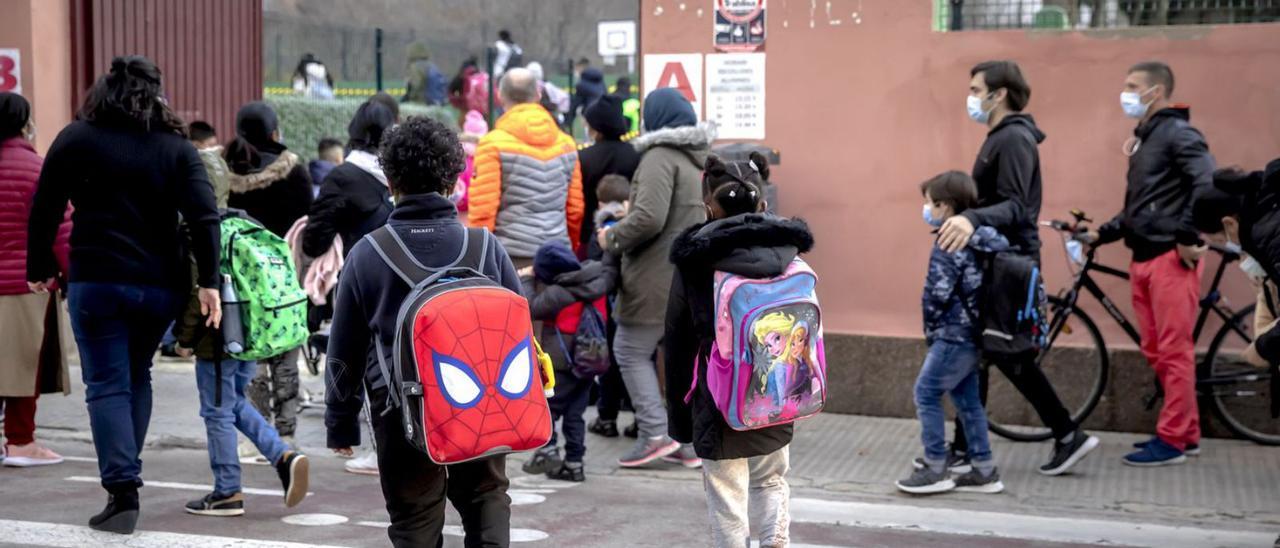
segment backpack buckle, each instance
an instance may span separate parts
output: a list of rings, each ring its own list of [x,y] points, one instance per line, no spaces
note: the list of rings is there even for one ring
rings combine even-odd
[[[424,393],[423,385],[421,383],[413,382],[401,382],[401,393],[405,395],[422,396]]]

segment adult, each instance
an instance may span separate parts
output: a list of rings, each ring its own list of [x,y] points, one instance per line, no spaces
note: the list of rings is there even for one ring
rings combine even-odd
[[[463,62],[458,71],[450,82],[447,89],[449,103],[462,114],[472,110],[468,98],[473,77],[481,73],[478,67],[478,60],[473,55]]]
[[[571,97],[569,93],[561,89],[552,82],[545,80],[544,68],[539,62],[531,62],[526,67],[538,81],[542,96],[540,103],[563,128],[564,114],[569,110],[571,103]]]
[[[185,125],[163,100],[161,72],[153,62],[142,56],[115,57],[106,73],[90,89],[76,121],[64,128],[50,148],[33,202],[28,237],[27,280],[32,291],[46,292],[62,272],[55,257],[54,243],[69,201],[74,207],[69,269],[71,322],[79,348],[87,404],[102,486],[110,493],[105,509],[88,522],[93,529],[128,534],[135,529],[139,511],[138,488],[142,486],[140,453],[143,448],[152,407],[150,366],[161,337],[190,292],[190,265],[179,229],[179,213],[186,226],[197,268],[198,298],[209,327],[217,327],[221,318],[219,288],[219,220],[212,189],[200,157],[184,135]]]
[[[1212,188],[1215,163],[1202,134],[1190,124],[1189,106],[1170,104],[1175,82],[1171,67],[1161,62],[1142,62],[1131,67],[1125,79],[1120,102],[1125,115],[1138,121],[1133,137],[1124,145],[1129,161],[1124,209],[1090,236],[1100,245],[1122,239],[1133,254],[1130,275],[1133,305],[1139,326],[1142,352],[1154,370],[1165,394],[1154,438],[1137,451],[1125,456],[1123,463],[1137,466],[1158,466],[1185,462],[1185,451],[1199,448],[1200,430],[1196,389],[1193,326],[1199,303],[1202,257],[1207,249],[1193,223],[1193,202]]]
[[[549,241],[559,240],[571,245],[578,243],[570,237],[579,233],[583,219],[584,203],[581,172],[575,140],[562,132],[546,110],[539,105],[541,95],[533,74],[525,68],[513,68],[503,76],[499,90],[505,113],[495,124],[495,129],[481,139],[476,150],[474,175],[469,190],[469,225],[491,229],[509,252],[519,268],[530,265],[538,247]]]
[[[582,71],[575,88],[566,120],[566,124],[571,127],[579,113],[589,107],[606,94],[607,86],[604,80],[603,72],[596,68],[588,66]]]
[[[296,93],[312,99],[334,99],[334,81],[325,64],[318,59],[311,53],[306,53],[300,60],[292,77],[292,87]]]
[[[0,97],[0,252],[0,326],[0,335],[6,342],[6,350],[0,357],[0,404],[5,411],[4,430],[5,444],[0,456],[6,466],[21,467],[59,464],[63,457],[35,441],[35,418],[38,396],[42,393],[69,393],[70,387],[65,356],[63,355],[59,327],[67,321],[55,295],[32,293],[26,283],[26,268],[30,206],[36,190],[42,162],[31,143],[34,133],[29,102],[17,93],[1,92]],[[65,219],[60,225],[54,250],[60,265],[67,265],[71,224]]]
[[[588,132],[593,144],[578,153],[582,167],[583,191],[585,199],[585,211],[583,225],[579,240],[584,248],[595,235],[595,214],[598,208],[597,189],[600,179],[607,175],[619,175],[631,180],[640,161],[640,155],[630,143],[621,141],[621,137],[628,132],[628,123],[623,114],[620,98],[616,96],[604,96],[584,112]]]
[[[621,256],[621,282],[615,313],[618,325],[614,350],[626,387],[631,397],[640,434],[634,447],[618,461],[622,467],[637,467],[680,450],[682,459],[696,459],[692,447],[683,447],[668,436],[667,416],[659,386],[654,358],[663,334],[667,300],[674,271],[669,255],[674,240],[686,228],[705,221],[706,213],[702,194],[702,172],[715,133],[709,126],[699,125],[692,105],[678,90],[664,87],[649,94],[644,104],[644,125],[648,132],[631,141],[641,158],[633,179],[632,197],[629,212],[622,220],[598,234],[601,246],[607,251]]]
[[[236,125],[237,138],[226,147],[226,158],[231,169],[230,184],[231,188],[230,207],[243,210],[270,231],[283,238],[296,221],[308,212],[313,200],[312,184],[306,165],[292,152],[279,142],[278,120],[273,109],[264,102],[252,102],[243,106],[237,114]],[[286,443],[292,444],[300,406],[298,368],[299,348],[258,362],[259,371],[247,390],[251,402],[262,415],[272,422]]]
[[[430,61],[430,53],[425,43],[415,42],[409,47],[405,94],[400,101],[432,105],[441,105],[445,103],[447,92],[447,83],[443,74],[435,64]]]
[[[987,61],[972,67],[967,108],[970,118],[989,129],[975,162],[972,175],[978,186],[978,206],[948,219],[940,230],[939,245],[953,254],[966,246],[977,226],[991,226],[1008,239],[1012,247],[1039,261],[1041,244],[1038,234],[1038,220],[1042,198],[1042,185],[1038,146],[1045,138],[1031,115],[1023,112],[1029,102],[1031,89],[1014,61]],[[1054,449],[1049,462],[1039,468],[1040,473],[1053,476],[1063,474],[1098,446],[1098,439],[1083,432],[1075,422],[1036,361],[1035,351],[994,359],[998,368],[1033,407],[1042,421],[1053,432]],[[968,467],[967,442],[957,420],[955,440],[950,447],[947,464],[953,471]]]
[[[632,91],[632,83],[629,77],[625,76],[620,76],[616,82],[614,95],[618,96],[622,101],[622,109],[624,117],[628,120],[629,124],[628,132],[638,131],[640,126],[640,114],[641,104],[639,99]]]
[[[495,55],[493,63],[493,70],[495,78],[501,78],[509,68],[524,67],[523,56],[523,50],[512,38],[510,31],[503,29],[498,32],[499,39],[495,42],[494,47]]]
[[[383,225],[393,208],[386,177],[379,163],[377,154],[384,132],[394,124],[393,114],[381,104],[371,101],[363,104],[358,108],[348,127],[350,151],[344,162],[335,168],[323,182],[318,198],[312,205],[302,240],[304,254],[310,257],[319,257],[329,250],[336,236],[341,238],[344,254],[369,232]]]
[[[367,391],[383,492],[390,523],[387,532],[394,547],[441,547],[447,498],[461,516],[467,546],[507,546],[510,541],[510,502],[504,455],[441,467],[406,441],[401,409],[388,408],[388,381],[382,378],[372,339],[379,338],[385,348],[393,344],[399,323],[395,314],[411,289],[382,259],[368,241],[361,241],[351,250],[336,295],[335,315],[327,353],[325,422],[328,430],[327,445],[342,454],[360,443],[361,393]],[[385,135],[380,157],[397,204],[386,225],[408,246],[415,260],[427,267],[441,267],[457,260],[463,247],[464,229],[448,196],[463,165],[463,153],[454,130],[430,118],[412,117]],[[521,289],[519,278],[502,246],[491,240],[481,270],[495,282],[518,293]]]

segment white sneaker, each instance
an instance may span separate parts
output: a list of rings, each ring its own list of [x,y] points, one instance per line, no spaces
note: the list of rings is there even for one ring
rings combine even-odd
[[[376,452],[371,451],[360,457],[355,458],[344,463],[344,468],[347,472],[355,474],[375,476],[379,475],[379,471]]]
[[[2,464],[7,467],[33,467],[59,464],[63,462],[63,457],[55,452],[37,443],[33,442],[23,446],[10,445],[6,447],[6,457]]]

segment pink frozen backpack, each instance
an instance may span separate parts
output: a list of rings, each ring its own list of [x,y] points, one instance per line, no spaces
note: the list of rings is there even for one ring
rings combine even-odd
[[[714,274],[715,339],[705,363],[707,384],[715,404],[730,427],[736,430],[751,430],[786,424],[818,414],[825,404],[827,387],[821,312],[815,291],[817,276],[805,261],[796,257],[781,275],[773,278],[757,279],[721,272]],[[697,386],[700,364],[695,366],[693,384],[685,398],[687,404]]]

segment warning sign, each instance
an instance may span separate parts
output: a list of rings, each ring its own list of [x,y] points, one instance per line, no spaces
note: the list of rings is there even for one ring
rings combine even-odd
[[[655,54],[643,56],[643,88],[645,96],[657,88],[676,88],[693,104],[694,112],[702,119],[703,87],[703,60],[701,54]]]
[[[713,0],[714,5],[713,32],[713,43],[716,49],[723,51],[744,52],[755,51],[764,45],[766,37],[766,16],[767,0]]]

